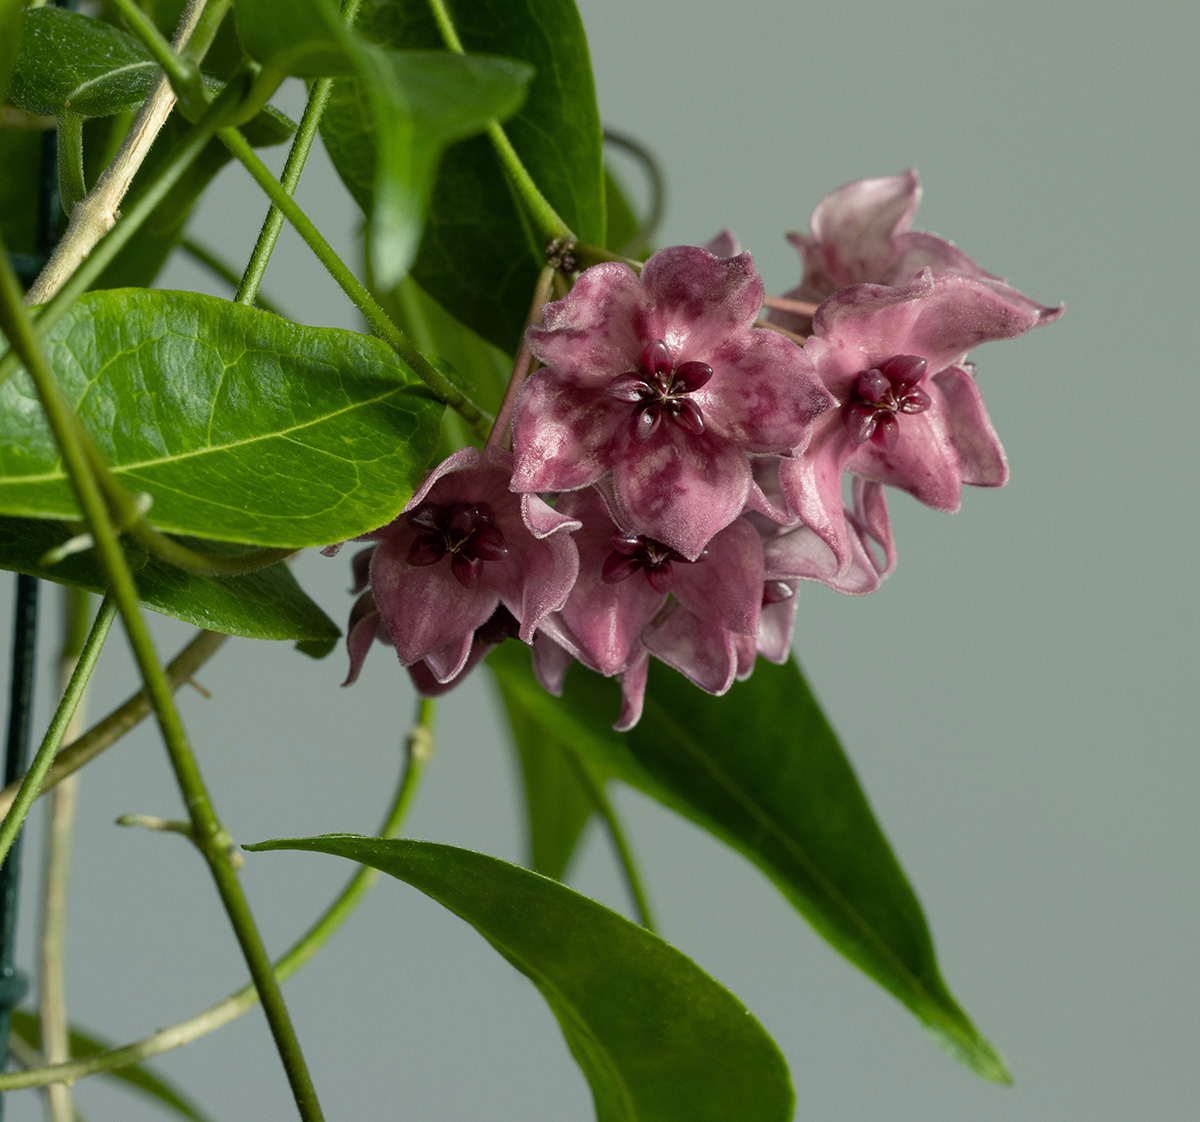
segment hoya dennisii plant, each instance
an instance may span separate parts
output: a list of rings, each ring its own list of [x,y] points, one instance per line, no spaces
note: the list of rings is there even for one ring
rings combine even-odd
[[[653,252],[606,169],[585,38],[572,0],[506,0],[501,20],[491,4],[416,0],[201,0],[152,7],[116,0],[90,14],[0,0],[0,173],[13,208],[0,215],[0,565],[20,573],[2,854],[9,884],[17,871],[19,829],[32,803],[153,712],[190,818],[140,823],[185,833],[209,866],[253,983],[210,1015],[75,1058],[53,978],[40,979],[41,1009],[23,1011],[11,954],[12,893],[0,929],[0,1030],[22,1070],[0,1074],[0,1089],[49,1086],[52,1118],[73,1118],[69,1084],[87,1074],[121,1073],[262,1003],[302,1119],[322,1112],[277,982],[329,937],[364,891],[358,877],[272,965],[238,880],[239,852],[214,810],[171,695],[231,636],[292,640],[309,657],[329,655],[340,632],[294,581],[287,560],[306,547],[348,559],[347,686],[378,641],[422,695],[396,799],[380,837],[335,835],[258,844],[336,854],[410,883],[474,926],[542,990],[591,1086],[600,1120],[787,1122],[794,1106],[788,1073],[776,1046],[736,998],[653,932],[632,861],[625,868],[643,922],[633,923],[560,883],[582,819],[565,842],[547,842],[547,791],[527,806],[537,872],[468,850],[397,837],[432,746],[433,700],[485,665],[496,680],[524,761],[559,759],[560,796],[620,830],[606,788],[627,782],[687,816],[750,858],[835,948],[912,1010],[945,1048],[988,1080],[1007,1080],[1006,1066],[942,983],[921,911],[790,651],[799,581],[860,595],[877,591],[897,562],[886,497],[893,487],[940,511],[959,508],[963,486],[1003,486],[1008,464],[979,394],[971,352],[1058,317],[937,236],[911,228],[921,189],[914,171],[849,182],[817,203],[807,232],[788,235],[799,251],[796,288],[772,297],[732,232]],[[366,319],[363,334],[295,324],[264,305],[259,287],[283,222],[289,221]],[[25,681],[39,580],[76,589],[63,699],[31,763],[15,752],[30,735]],[[263,188],[265,225],[245,263],[224,264],[182,236],[188,214],[218,169],[232,158]],[[365,269],[345,264],[291,198],[318,130],[365,221]],[[68,730],[112,623],[121,617],[144,688],[89,731]],[[232,300],[148,287],[176,246],[230,279]],[[152,646],[144,606],[204,628],[170,664]],[[286,77],[310,83],[298,124],[270,105]],[[192,1108],[139,1065],[133,1070],[170,1111]],[[281,180],[265,169],[255,147],[291,145]],[[78,589],[103,594],[94,614]]]

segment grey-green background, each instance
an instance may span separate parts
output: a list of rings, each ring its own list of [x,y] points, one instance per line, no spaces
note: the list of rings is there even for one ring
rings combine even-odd
[[[697,5],[659,0],[585,0],[603,118],[660,154],[672,186],[662,243],[702,241],[729,224],[753,252],[771,292],[796,283],[798,260],[783,238],[827,191],[850,179],[918,167],[927,193],[917,218],[1041,301],[1069,305],[1061,323],[978,353],[981,385],[1013,468],[1006,490],[969,493],[960,515],[941,516],[899,495],[892,504],[901,564],[878,594],[858,600],[804,587],[795,646],[929,915],[950,986],[1012,1062],[1014,1088],[987,1086],[941,1054],[904,1010],[823,945],[754,869],[672,814],[627,791],[619,794],[668,937],[734,990],[782,1045],[798,1091],[798,1118],[837,1122],[1111,1122],[1194,1119],[1198,1095],[1197,870],[1196,492],[1197,94],[1198,9],[1181,3],[886,3]],[[588,1120],[590,1097],[537,993],[469,929],[409,888],[386,882],[316,961],[286,987],[329,1119]],[[113,828],[122,811],[176,815],[180,807],[155,737],[144,729],[85,772],[73,876],[68,970],[71,1012],[81,1023],[122,1041],[188,1016],[242,981],[242,967],[201,864],[177,838]],[[315,664],[281,646],[238,641],[200,675],[213,700],[185,691],[182,705],[219,807],[238,840],[373,828],[390,789],[412,700],[403,671],[378,647],[354,689],[341,691],[342,653]],[[442,706],[439,752],[411,820],[411,833],[520,859],[520,788],[482,675]],[[220,1119],[288,1119],[293,1110],[258,1012],[160,1063]],[[272,948],[282,949],[350,871],[331,858],[280,853],[251,856],[244,877]],[[356,326],[353,310],[290,235],[276,252],[265,289],[304,322]],[[241,262],[264,211],[254,189],[231,169],[197,215],[192,232]],[[337,245],[350,248],[359,216],[318,153],[299,198]],[[572,883],[614,906],[627,907],[603,837],[589,832]],[[347,564],[307,555],[297,572],[336,619],[349,609]],[[87,1119],[151,1119],[157,1112],[91,1079],[76,1089]],[[97,715],[121,699],[134,679],[117,636],[91,701]],[[30,965],[39,822],[30,836],[19,957]],[[222,290],[179,259],[164,284]],[[35,1092],[10,1095],[11,1119],[40,1117]],[[179,646],[186,629],[162,625],[163,649]]]

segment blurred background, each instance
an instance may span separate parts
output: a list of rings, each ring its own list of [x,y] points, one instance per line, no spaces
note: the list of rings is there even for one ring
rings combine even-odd
[[[939,515],[898,494],[891,503],[900,567],[879,593],[859,600],[804,586],[795,649],[927,911],[950,988],[1011,1063],[1015,1087],[989,1086],[941,1054],[906,1010],[826,947],[754,868],[685,821],[627,789],[617,792],[667,938],[736,992],[782,1046],[797,1086],[797,1118],[837,1122],[1114,1122],[1195,1118],[1200,1030],[1197,666],[1197,411],[1185,384],[1195,372],[1199,154],[1195,55],[1200,11],[1177,3],[1005,3],[686,4],[678,0],[583,0],[603,120],[641,140],[661,158],[671,189],[660,244],[703,241],[729,225],[753,253],[771,293],[796,284],[800,264],[783,233],[806,227],[812,207],[839,183],[917,167],[926,191],[915,226],[939,233],[1040,302],[1068,304],[1060,323],[976,353],[984,397],[1013,467],[1001,492],[970,491],[958,516]],[[593,1117],[590,1096],[537,992],[469,928],[412,889],[387,881],[286,990],[328,1118],[584,1122]],[[244,981],[243,965],[202,864],[180,838],[113,827],[121,812],[179,815],[180,805],[157,736],[147,725],[84,771],[72,877],[67,967],[71,1018],[117,1042],[188,1017]],[[343,692],[344,652],[314,663],[284,645],[235,640],[198,676],[213,700],[184,689],[181,704],[217,806],[237,840],[376,829],[397,770],[414,700],[404,672],[378,647],[356,686]],[[521,789],[488,680],[481,673],[441,705],[437,754],[410,820],[410,834],[522,860]],[[270,1120],[295,1114],[260,1012],[156,1062],[216,1118]],[[272,950],[281,951],[352,871],[332,857],[268,852],[247,857],[245,883]],[[263,288],[301,322],[358,328],[356,313],[299,241],[286,230]],[[266,204],[243,172],[226,168],[189,231],[240,264],[255,238]],[[318,148],[297,197],[334,244],[353,260],[359,215]],[[590,827],[570,882],[629,914],[606,839]],[[339,623],[350,608],[348,562],[310,554],[296,564],[301,582]],[[88,1120],[160,1118],[158,1109],[95,1077],[75,1088]],[[124,639],[115,634],[92,689],[91,714],[100,716],[135,688]],[[18,960],[31,969],[41,812],[28,830]],[[51,715],[54,595],[43,626],[39,722]],[[229,293],[177,255],[161,284]],[[5,1103],[14,1122],[42,1117],[39,1093],[23,1090]],[[189,628],[155,618],[164,656],[187,640]],[[634,198],[644,197],[638,169],[613,157]]]

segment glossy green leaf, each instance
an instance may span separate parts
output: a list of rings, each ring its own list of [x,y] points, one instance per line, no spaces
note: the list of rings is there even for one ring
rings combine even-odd
[[[569,674],[563,699],[555,699],[540,689],[521,645],[508,642],[488,659],[507,697],[519,697],[526,713],[554,736],[570,742],[608,771],[692,819],[754,862],[826,940],[913,1010],[943,1047],[987,1079],[1005,1082],[1009,1077],[1004,1062],[958,1006],[940,976],[929,931],[917,899],[875,819],[845,755],[794,662],[781,667],[759,660],[752,676],[719,699],[701,692],[679,675],[653,661],[642,720],[627,734],[614,733],[609,726],[621,709],[618,685],[577,667]]]
[[[297,849],[335,854],[374,867],[414,886],[475,927],[509,962],[534,982],[556,1015],[570,1049],[592,1087],[599,1122],[786,1122],[792,1118],[793,1095],[784,1061],[775,1045],[743,1005],[684,955],[644,929],[557,882],[489,856],[430,842],[331,835],[322,837],[271,841],[245,849]]]
[[[189,573],[147,555],[140,548],[129,556],[141,602],[150,609],[209,630],[258,639],[293,640],[315,645],[305,649],[326,654],[336,642],[340,630],[300,588],[288,566],[281,562],[240,576],[212,578]],[[0,517],[0,567],[100,593],[107,587],[102,568],[91,551],[73,554],[50,566],[39,564],[45,554],[78,534],[82,528],[53,521]],[[200,549],[232,556],[245,549],[223,548],[212,542],[187,542]]]
[[[605,207],[600,125],[586,40],[578,14],[571,0],[457,0],[447,5],[466,51],[518,60],[534,67],[534,77],[522,108],[504,124],[510,140],[541,191],[581,240],[602,245],[605,239]],[[424,235],[413,270],[414,278],[446,309],[506,353],[515,353],[545,249],[520,212],[488,139],[476,138],[451,147],[443,158]],[[355,26],[371,41],[390,48],[439,48],[444,46],[425,0],[365,0]],[[342,83],[337,84],[321,130],[339,172],[352,190],[363,181],[361,137],[339,151],[338,136],[347,129],[363,132],[363,102]]]
[[[206,1114],[182,1092],[141,1065],[130,1065],[103,1073],[108,1077],[121,1082],[153,1098],[176,1114],[193,1122],[210,1122],[210,1116]],[[41,1048],[40,1018],[35,1014],[22,1010],[12,1010],[11,1015],[11,1031],[32,1048]],[[111,1049],[114,1045],[72,1028],[69,1033],[71,1055],[76,1058],[83,1058],[92,1054]]]
[[[268,313],[199,294],[137,290],[88,293],[58,322],[44,340],[47,356],[65,392],[113,472],[131,493],[147,492],[154,502],[147,519],[163,531],[262,546],[297,548],[340,541],[384,525],[397,515],[420,480],[437,443],[442,407],[388,346],[371,337],[340,330],[300,326]],[[39,518],[79,518],[74,498],[28,377],[23,372],[0,387],[0,513]]]
[[[586,766],[569,745],[552,735],[525,710],[518,695],[510,702],[501,682],[517,757],[521,770],[526,799],[529,864],[535,872],[563,881],[583,830],[595,810],[591,796],[581,781],[578,768]]]
[[[109,23],[48,5],[25,12],[22,41],[10,92],[11,103],[34,114],[56,115],[68,109],[86,116],[104,116],[135,107],[143,101],[159,76],[159,68],[149,53],[138,41]]]

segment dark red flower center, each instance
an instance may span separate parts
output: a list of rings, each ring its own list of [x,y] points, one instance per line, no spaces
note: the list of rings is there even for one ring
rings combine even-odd
[[[701,409],[689,395],[706,384],[714,374],[710,365],[697,361],[683,362],[677,366],[666,341],[658,339],[644,347],[640,369],[621,374],[608,387],[609,395],[635,406],[630,424],[634,442],[644,442],[657,431],[664,417],[668,418],[690,435],[699,435],[704,431],[705,423]]]
[[[664,594],[670,592],[673,585],[672,564],[676,562],[688,564],[694,563],[674,550],[653,539],[639,535],[617,533],[612,536],[613,551],[605,561],[602,570],[602,578],[605,583],[613,584],[624,581],[640,568],[655,591]],[[696,560],[701,560],[708,555],[705,549]]]
[[[845,426],[855,444],[860,445],[870,440],[886,450],[894,449],[899,433],[898,413],[915,414],[928,410],[932,399],[917,384],[926,373],[927,360],[913,355],[894,355],[872,368],[858,373],[852,398],[847,404],[843,416]]]
[[[509,552],[501,531],[494,524],[494,512],[488,503],[441,505],[425,503],[407,515],[407,522],[418,531],[406,559],[411,566],[433,566],[449,553],[453,575],[466,589],[477,587],[483,563],[503,559]]]

